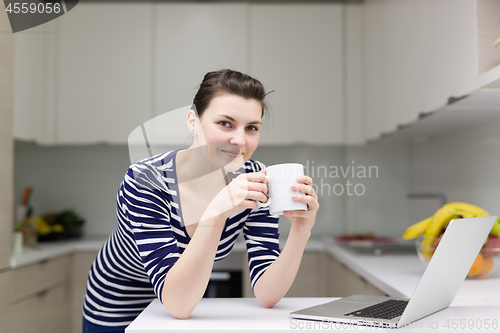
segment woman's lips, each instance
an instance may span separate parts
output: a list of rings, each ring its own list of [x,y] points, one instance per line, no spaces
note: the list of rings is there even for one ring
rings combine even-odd
[[[231,158],[236,158],[242,155],[241,152],[242,151],[237,150],[239,151],[229,150],[222,150],[225,154]]]

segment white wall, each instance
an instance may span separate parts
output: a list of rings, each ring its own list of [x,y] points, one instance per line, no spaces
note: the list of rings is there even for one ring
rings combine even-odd
[[[500,177],[499,173],[500,165],[500,119],[475,127],[467,131],[461,131],[437,138],[433,142],[414,144],[411,149],[411,158],[410,187],[412,191],[422,191],[437,190],[444,191],[450,201],[463,201],[478,205],[484,208],[494,215],[500,214]],[[427,200],[426,204],[422,203],[416,207],[412,205],[410,212],[412,221],[416,222],[433,214],[439,205],[435,200]]]
[[[32,186],[33,190],[31,204],[34,209],[33,214],[39,216],[52,211],[59,211],[70,208],[74,209],[86,219],[85,233],[90,236],[99,235],[107,235],[113,229],[116,204],[116,197],[119,186],[129,166],[128,153],[127,147],[95,146],[78,146],[42,147],[29,144],[21,144],[16,141],[14,165],[15,199],[18,203],[21,199],[22,191],[25,186]]]
[[[365,178],[359,177],[356,173],[354,179],[351,174],[350,180],[355,184],[364,184],[365,192],[362,196],[355,195],[347,196],[346,208],[347,212],[345,231],[351,233],[373,233],[378,236],[390,236],[399,238],[410,223],[408,212],[408,201],[407,197],[409,173],[409,150],[403,146],[389,146],[381,142],[361,147],[352,147],[347,149],[346,164],[361,166],[367,169],[371,167],[377,167],[372,169],[371,176]]]

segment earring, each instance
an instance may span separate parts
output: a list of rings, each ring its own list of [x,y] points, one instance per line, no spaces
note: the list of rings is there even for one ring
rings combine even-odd
[[[191,135],[194,135],[194,130],[190,130]]]

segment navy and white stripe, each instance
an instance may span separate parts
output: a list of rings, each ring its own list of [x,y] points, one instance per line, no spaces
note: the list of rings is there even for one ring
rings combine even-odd
[[[166,273],[174,265],[189,243],[190,238],[182,222],[182,215],[176,180],[175,161],[177,150],[147,158],[130,166],[118,191],[115,227],[111,234],[99,252],[90,270],[84,302],[83,314],[86,319],[95,324],[107,326],[125,326],[132,322],[153,299],[157,297],[162,301],[161,294]],[[268,208],[257,207],[239,212],[228,219],[221,237],[215,259],[219,261],[229,254],[239,234],[243,230],[248,256],[252,290],[257,280],[280,254],[278,235],[278,218],[269,214]],[[260,171],[265,166],[261,163],[249,159],[242,168],[247,173]]]

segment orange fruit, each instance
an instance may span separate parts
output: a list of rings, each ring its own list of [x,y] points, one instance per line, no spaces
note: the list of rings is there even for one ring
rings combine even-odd
[[[476,276],[477,277],[484,277],[488,275],[491,271],[493,267],[494,262],[493,258],[489,257],[485,257],[480,271],[479,272]]]
[[[470,270],[469,271],[468,276],[474,276],[478,274],[481,271],[484,260],[484,259],[481,253],[479,253],[474,262]]]

